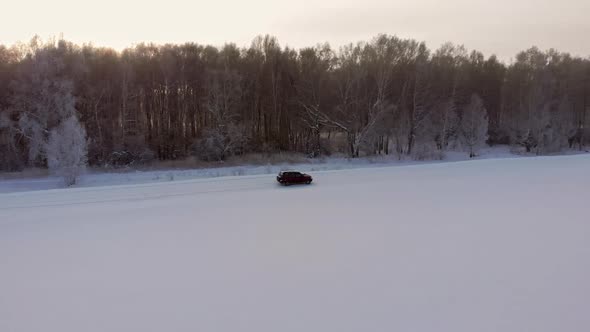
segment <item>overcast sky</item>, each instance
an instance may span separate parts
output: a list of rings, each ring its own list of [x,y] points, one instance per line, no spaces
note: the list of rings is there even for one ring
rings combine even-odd
[[[63,34],[65,39],[79,43],[90,42],[96,45],[113,47],[119,49],[144,41],[180,43],[190,41],[206,44],[221,45],[226,42],[234,42],[240,46],[247,46],[256,35],[269,33],[278,37],[281,44],[297,48],[327,41],[334,46],[360,40],[368,40],[380,32],[423,40],[433,49],[448,40],[483,52],[487,55],[496,54],[507,61],[519,51],[535,45],[543,49],[552,48],[583,56],[590,56],[590,0],[445,0],[290,0],[249,0],[237,1],[215,0],[206,1],[172,0],[107,0],[93,1],[71,0],[38,0],[28,1],[6,0],[9,4],[3,4],[0,19],[0,43],[9,45],[19,41],[28,41],[35,33],[44,38]]]

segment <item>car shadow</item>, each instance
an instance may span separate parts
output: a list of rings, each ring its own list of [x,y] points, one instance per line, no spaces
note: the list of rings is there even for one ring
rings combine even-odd
[[[275,185],[280,188],[282,188],[286,190],[289,189],[293,189],[298,188],[302,189],[305,188],[309,188],[310,186],[314,186],[314,183],[308,184],[299,184],[285,185],[278,183],[275,184]]]

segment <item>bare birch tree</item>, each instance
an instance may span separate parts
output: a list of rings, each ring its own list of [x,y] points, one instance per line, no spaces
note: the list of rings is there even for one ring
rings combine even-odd
[[[477,156],[478,150],[483,146],[484,146],[488,137],[488,119],[487,112],[480,97],[476,95],[472,95],[469,105],[464,109],[461,121],[462,138],[463,144],[467,147],[470,159]]]

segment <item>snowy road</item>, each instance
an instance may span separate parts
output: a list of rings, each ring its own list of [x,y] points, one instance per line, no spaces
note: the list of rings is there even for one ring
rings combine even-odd
[[[505,331],[590,331],[590,155],[562,157],[509,159],[399,167],[372,168],[315,173],[313,186],[281,188],[270,175],[222,178],[137,185],[0,194],[0,332],[159,331],[335,331]]]

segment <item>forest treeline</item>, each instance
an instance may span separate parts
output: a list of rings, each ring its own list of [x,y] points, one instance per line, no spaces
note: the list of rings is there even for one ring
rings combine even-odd
[[[275,37],[256,37],[249,48],[240,48],[233,44],[216,47],[189,43],[178,45],[141,44],[121,51],[58,40],[43,42],[37,37],[27,44],[0,47],[0,169],[10,171],[34,167],[69,167],[75,163],[95,165],[127,165],[195,156],[208,160],[222,160],[238,153],[287,151],[304,153],[312,157],[338,152],[353,157],[378,154],[394,154],[416,158],[440,158],[448,149],[462,149],[474,156],[482,144],[509,144],[523,151],[540,154],[583,148],[590,104],[590,60],[552,50],[544,51],[534,48],[519,53],[510,64],[449,43],[430,51],[423,42],[380,34],[370,41],[352,44],[336,49],[324,44],[298,50],[280,46]]]

